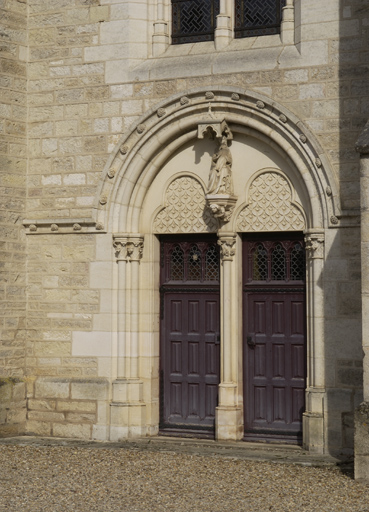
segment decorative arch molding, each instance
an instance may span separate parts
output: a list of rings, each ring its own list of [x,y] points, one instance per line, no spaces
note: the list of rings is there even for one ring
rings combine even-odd
[[[255,176],[254,174],[246,188],[246,204],[242,205],[236,216],[236,231],[241,232],[245,232],[256,231],[260,232],[271,231],[301,231],[306,230],[306,220],[304,211],[301,205],[296,202],[294,188],[284,173],[278,169],[270,169],[261,169]]]
[[[194,175],[181,175],[176,177],[166,186],[164,206],[157,213],[154,219],[152,232],[157,234],[192,233],[199,233],[216,232],[218,228],[218,222],[213,216],[210,209],[206,204],[204,187]]]
[[[336,226],[345,221],[341,215],[337,182],[329,161],[318,142],[307,127],[291,112],[277,103],[257,93],[233,87],[216,86],[210,89],[200,88],[188,91],[186,95],[176,95],[160,103],[141,117],[121,139],[104,170],[96,202],[96,221],[108,231],[119,232],[138,232],[140,228],[140,215],[146,194],[151,184],[168,158],[185,143],[196,138],[198,125],[201,120],[208,112],[210,103],[212,114],[218,118],[225,118],[234,133],[244,133],[245,129],[270,141],[285,157],[297,171],[310,202],[306,216],[307,228]]]

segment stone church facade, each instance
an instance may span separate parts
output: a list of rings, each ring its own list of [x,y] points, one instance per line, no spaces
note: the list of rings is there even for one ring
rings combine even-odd
[[[369,10],[366,0],[292,0],[268,2],[277,13],[273,28],[255,26],[261,2],[255,2],[254,25],[248,28],[238,9],[246,9],[247,1],[202,1],[204,14],[217,13],[208,30],[186,25],[186,2],[102,0],[5,0],[1,1],[0,66],[1,287],[3,312],[1,320],[1,435],[27,434],[114,441],[157,434],[213,436],[217,439],[295,442],[316,453],[349,454],[354,450],[354,412],[357,421],[356,474],[367,477],[366,426],[369,375],[362,360],[367,346],[367,175],[368,133],[363,129],[369,116],[368,60]]]

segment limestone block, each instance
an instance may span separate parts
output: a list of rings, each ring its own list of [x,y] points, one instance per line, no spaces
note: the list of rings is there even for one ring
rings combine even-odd
[[[299,90],[299,98],[302,99],[320,99],[325,97],[325,88],[324,84],[318,83],[312,83],[308,84],[300,85]]]
[[[296,70],[292,70],[284,72],[284,81],[293,83],[308,82],[309,80],[309,73],[308,69],[294,69]]]
[[[305,449],[312,453],[324,453],[324,422],[323,415],[318,413],[303,413],[303,445]]]
[[[87,137],[85,138],[83,147],[84,151],[89,153],[90,152],[105,152],[106,150],[106,141],[104,136],[90,136],[92,137]]]
[[[127,66],[127,59],[118,59],[116,60],[111,60],[106,62],[105,75],[105,81],[109,84],[113,84],[131,81],[139,76],[142,79],[148,80],[149,76],[149,71],[145,69],[136,70],[136,68],[132,78],[130,70]],[[132,58],[129,61],[132,69],[133,68],[141,63],[143,58],[146,58],[147,50],[147,45],[143,44],[139,45],[137,43],[134,47],[130,44],[130,49],[133,54]],[[124,54],[129,55],[127,46],[126,50]]]
[[[91,379],[84,381],[71,381],[71,395],[72,399],[89,399],[106,400],[108,397],[108,385],[107,381],[103,380],[95,379]]]
[[[80,412],[79,413],[73,412],[67,412],[66,415],[66,421],[74,423],[92,423],[96,421],[96,416],[95,414]]]
[[[68,118],[77,118],[79,119],[87,116],[88,108],[88,107],[87,103],[80,103],[82,104],[65,105],[65,117]]]
[[[215,421],[216,429],[216,440],[238,440],[242,439],[243,435],[243,426],[242,409],[239,407],[226,407],[218,406],[216,409],[216,417]]]
[[[118,44],[107,44],[102,46],[98,46],[86,47],[84,50],[84,58],[86,62],[98,62],[103,61],[116,60],[122,57],[122,55],[129,55],[129,47],[128,43],[122,43]]]
[[[78,154],[83,152],[83,141],[82,137],[67,137],[59,139],[59,153],[62,154]]]
[[[23,382],[15,382],[12,387],[12,399],[13,401],[24,400],[26,395],[26,384]]]
[[[71,333],[68,331],[49,331],[45,330],[44,332],[43,330],[43,339],[49,341],[61,341],[66,342],[71,340]]]
[[[50,411],[55,410],[56,406],[56,401],[54,400],[45,400],[29,399],[27,405],[29,410]]]
[[[83,245],[85,246],[77,245],[64,245],[62,251],[63,249],[63,259],[69,261],[90,261],[94,260],[94,250],[95,248],[91,245]],[[90,291],[90,300],[93,300],[95,303],[98,299],[98,296],[96,292]],[[81,289],[80,293],[84,292]],[[81,301],[83,300],[81,295]],[[78,296],[76,299],[78,300]]]
[[[70,343],[60,342],[48,342],[42,341],[44,342],[36,342],[34,345],[34,355],[38,357],[57,356],[70,355]]]
[[[96,413],[96,401],[91,402],[72,400],[65,401],[63,400],[58,400],[56,407],[58,411],[67,412],[91,413]]]
[[[56,139],[43,139],[41,144],[42,150],[42,154],[46,156],[50,156],[54,154],[56,154],[58,147],[58,140]]]
[[[64,413],[60,412],[52,411],[43,410],[45,411],[30,411],[28,412],[28,416],[29,420],[47,422],[60,421],[64,421],[65,417]]]
[[[92,430],[92,439],[94,440],[101,441],[105,441],[109,440],[109,430],[107,426],[103,425],[93,425]]]
[[[82,155],[80,156],[76,156],[75,158],[75,162],[76,170],[79,171],[87,171],[91,170],[92,166],[92,156],[90,155]]]
[[[107,21],[109,18],[109,6],[91,6],[89,10],[89,18],[91,23],[95,23]]]
[[[29,115],[30,121],[38,122],[42,121],[46,121],[63,118],[63,107],[57,106],[52,106],[43,106],[31,107],[29,110]]]
[[[65,379],[49,378],[39,378],[35,383],[35,398],[69,398],[69,381]]]
[[[73,66],[72,71],[75,76],[93,75],[104,74],[104,64],[102,63],[91,64],[87,64],[77,65]]]
[[[88,424],[73,424],[53,423],[53,435],[57,437],[71,438],[90,439],[91,437],[91,426]]]
[[[46,422],[38,421],[32,421],[28,420],[26,423],[26,428],[25,428],[27,435],[46,436],[50,436],[51,434],[51,424]]]
[[[328,57],[329,53],[328,41],[324,40],[316,41],[308,41],[301,44],[301,53],[293,46],[289,46],[285,47],[281,54],[280,61],[281,68],[289,68],[305,66],[313,66],[326,65],[330,62]]]
[[[84,185],[86,182],[86,175],[81,173],[74,173],[72,174],[66,174],[63,178],[63,184],[66,185]]]
[[[85,91],[85,97],[88,101],[92,101],[109,99],[110,97],[110,92],[109,87],[105,86],[101,86],[99,87],[95,87],[87,88]]]
[[[58,136],[75,135],[77,132],[77,128],[78,124],[76,120],[70,120],[66,121],[57,121],[55,124],[55,134]]]
[[[328,100],[324,101],[317,101],[313,103],[312,115],[317,118],[326,117],[338,117],[340,110],[340,104],[338,100]]]
[[[63,103],[82,102],[84,99],[84,90],[82,89],[65,89],[61,86],[56,94],[56,101],[59,103]]]
[[[53,185],[53,186],[57,185],[61,185],[61,175],[49,175],[45,176],[42,176],[41,178],[41,182],[43,186]]]

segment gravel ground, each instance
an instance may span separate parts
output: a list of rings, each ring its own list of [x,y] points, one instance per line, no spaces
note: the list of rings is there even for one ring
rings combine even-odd
[[[116,449],[68,446],[24,446],[2,445],[0,449],[0,511],[15,512],[21,511],[74,512],[119,512],[149,511],[236,512],[293,511],[346,512],[369,511],[369,485],[354,481],[349,474],[345,474],[338,468],[306,467],[296,465],[233,459],[216,456],[202,456],[171,452],[146,452],[135,449]]]

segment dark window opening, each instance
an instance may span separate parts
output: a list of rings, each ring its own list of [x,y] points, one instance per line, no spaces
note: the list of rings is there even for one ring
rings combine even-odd
[[[282,10],[285,5],[285,0],[235,0],[235,38],[240,38],[265,35],[279,34],[282,20]]]
[[[216,25],[216,17],[219,13],[219,0],[172,0],[172,44],[179,44],[214,40],[214,32]]]

